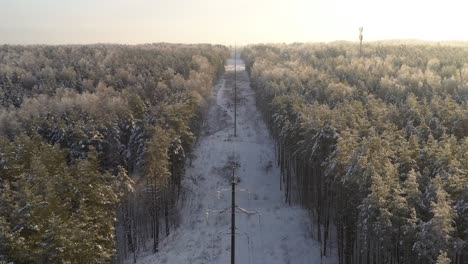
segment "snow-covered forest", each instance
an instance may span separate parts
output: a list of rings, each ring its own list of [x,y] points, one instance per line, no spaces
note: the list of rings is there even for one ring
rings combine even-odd
[[[336,240],[339,263],[467,263],[468,256],[468,49],[466,45],[452,46],[436,44],[373,43],[364,45],[360,54],[359,44],[337,42],[328,44],[257,45],[246,47],[242,54],[256,94],[257,106],[261,111],[277,143],[277,161],[281,171],[285,202],[298,203],[307,208],[314,224],[314,237],[322,243],[322,255],[328,255],[330,242]]]
[[[211,91],[213,84],[224,71],[224,63],[230,51],[224,46],[209,45],[149,44],[136,46],[116,45],[19,46],[0,45],[0,262],[27,263],[99,263],[120,262],[149,247],[156,253],[159,240],[169,234],[178,223],[174,205],[179,196],[186,155],[195,139],[208,104],[205,98]]]
[[[217,212],[229,200],[220,190],[228,188],[235,168],[238,188],[249,193],[237,197],[239,205],[252,207],[252,212],[239,207],[247,217],[236,219],[239,235],[247,234],[247,242],[239,238],[237,250],[240,263],[310,263],[465,264],[468,259],[468,45],[464,43],[435,43],[376,42],[367,44],[336,42],[330,43],[253,45],[243,48],[241,59],[225,46],[202,44],[88,45],[26,46],[0,45],[0,263],[223,263],[228,261],[230,245],[224,234],[230,227],[229,218]],[[232,133],[234,121],[237,126],[237,136]]]

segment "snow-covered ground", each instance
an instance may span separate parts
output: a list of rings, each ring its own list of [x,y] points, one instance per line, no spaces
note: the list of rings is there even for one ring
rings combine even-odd
[[[284,203],[284,196],[279,187],[279,170],[275,165],[274,144],[255,104],[255,98],[242,60],[237,58],[238,111],[237,120],[237,137],[233,136],[234,111],[233,106],[233,85],[234,59],[228,60],[225,73],[214,90],[213,99],[202,135],[194,149],[192,163],[187,165],[186,175],[183,184],[186,193],[181,201],[180,226],[161,242],[160,252],[140,258],[137,263],[201,264],[212,263],[230,263],[230,208],[223,213],[218,212],[229,207],[231,202],[230,179],[233,164],[239,164],[235,174],[241,179],[237,186],[236,201],[238,206],[250,211],[255,211],[259,213],[249,215],[237,212],[236,263],[249,264],[281,264],[336,263],[335,259],[320,259],[320,244],[310,238],[310,224],[306,211],[297,206],[289,206]]]

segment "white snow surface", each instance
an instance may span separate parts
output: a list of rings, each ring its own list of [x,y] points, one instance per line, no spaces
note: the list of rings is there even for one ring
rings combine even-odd
[[[255,99],[243,61],[237,56],[237,88],[238,92],[237,137],[233,136],[234,111],[232,102],[233,86],[234,57],[226,62],[226,72],[215,87],[205,126],[202,134],[193,150],[193,161],[186,164],[186,174],[183,181],[184,195],[180,202],[180,225],[166,238],[161,241],[159,253],[147,252],[145,256],[139,258],[137,264],[156,263],[183,264],[230,263],[230,238],[231,204],[230,177],[232,173],[232,164],[237,163],[236,176],[240,178],[236,194],[236,204],[248,212],[257,211],[255,214],[236,213],[236,263],[249,264],[283,264],[336,263],[336,257],[320,258],[320,245],[310,237],[311,224],[307,212],[299,206],[285,204],[283,193],[280,189],[280,171],[276,165],[274,143],[264,122],[255,105]],[[225,212],[217,213],[227,208]]]

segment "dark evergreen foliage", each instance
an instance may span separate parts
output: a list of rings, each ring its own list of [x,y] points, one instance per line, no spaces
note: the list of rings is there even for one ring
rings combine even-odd
[[[423,45],[380,43],[363,45],[361,57],[359,53],[359,44],[345,43],[320,44],[258,45],[245,48],[242,54],[256,93],[257,102],[277,142],[278,160],[282,173],[281,178],[287,202],[296,201],[309,209],[315,228],[312,235],[322,243],[322,255],[330,254],[330,244],[342,263],[466,263],[468,256],[467,196],[468,192],[468,46]]]
[[[114,45],[30,46],[13,46],[5,45],[0,47],[0,259],[17,263],[107,263],[111,261],[121,262],[126,258],[133,257],[151,245],[157,252],[159,237],[167,236],[176,223],[175,203],[181,191],[180,184],[184,166],[185,155],[196,138],[198,124],[207,106],[206,98],[211,91],[214,82],[224,71],[224,62],[229,54],[228,49],[221,46],[201,45],[149,44],[134,46]],[[163,223],[165,232],[160,234]]]

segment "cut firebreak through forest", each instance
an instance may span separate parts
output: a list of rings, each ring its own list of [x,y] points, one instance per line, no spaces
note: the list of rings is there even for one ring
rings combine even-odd
[[[114,45],[25,46],[0,45],[0,261],[19,263],[95,263],[122,262],[128,258],[136,258],[139,253],[149,249],[157,252],[159,239],[168,235],[177,223],[177,214],[174,207],[179,194],[185,156],[196,138],[203,114],[207,107],[206,97],[211,91],[214,81],[224,72],[224,63],[229,54],[227,47],[211,45],[147,44],[134,46]]]
[[[337,254],[341,263],[466,263],[468,259],[468,85],[468,47],[431,44],[408,44],[384,42],[364,45],[360,56],[358,44],[338,42],[325,44],[257,45],[246,47],[242,54],[255,91],[257,103],[277,142],[278,165],[281,166],[285,202],[297,202],[309,209],[314,228],[314,236],[322,245],[322,255]]]

